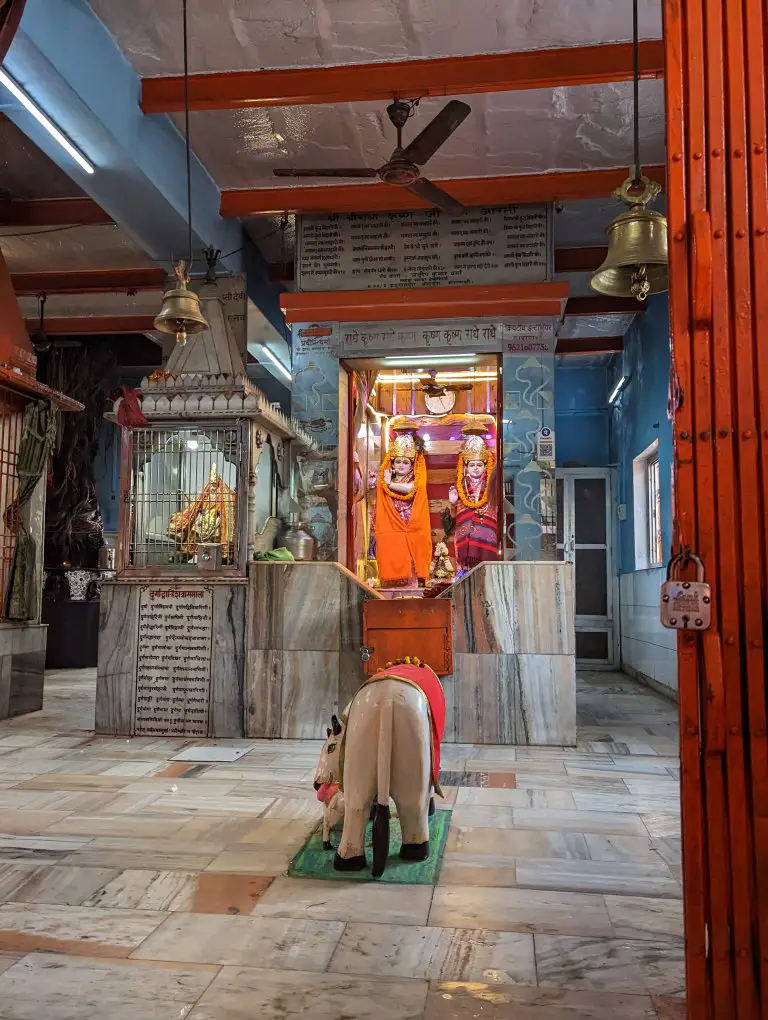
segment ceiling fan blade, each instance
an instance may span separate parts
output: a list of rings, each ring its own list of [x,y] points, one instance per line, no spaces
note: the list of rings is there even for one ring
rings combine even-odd
[[[461,124],[471,111],[469,105],[460,101],[453,100],[448,103],[404,150],[403,157],[419,166],[424,165],[435,153]]]
[[[406,186],[406,190],[430,203],[445,212],[455,214],[461,213],[465,208],[462,204],[457,201],[441,188],[430,181],[422,177],[412,184]]]
[[[299,178],[312,177],[319,177],[334,178],[338,177],[349,178],[375,178],[379,175],[377,171],[369,168],[334,168],[330,169],[274,169],[273,174],[277,177]]]

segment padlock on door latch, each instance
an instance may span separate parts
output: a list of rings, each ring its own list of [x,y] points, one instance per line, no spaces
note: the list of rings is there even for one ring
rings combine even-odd
[[[361,652],[361,658],[363,662],[369,661],[373,654],[375,650],[373,647],[362,646],[360,650]]]
[[[660,619],[663,626],[670,629],[694,630],[699,631],[708,629],[711,624],[711,586],[704,581],[704,566],[699,557],[690,553],[685,557],[679,554],[670,560],[667,570],[667,581],[661,586]],[[693,562],[697,569],[697,581],[680,580],[679,575],[681,569],[689,562]]]

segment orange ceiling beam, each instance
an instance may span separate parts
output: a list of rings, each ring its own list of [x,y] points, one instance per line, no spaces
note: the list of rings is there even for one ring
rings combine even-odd
[[[576,296],[568,298],[565,314],[581,316],[640,314],[644,313],[647,307],[645,302],[641,302],[631,297],[610,297],[598,295],[582,297]]]
[[[91,199],[87,197],[59,199],[6,200],[0,202],[0,226],[42,227],[74,225],[113,224],[112,218]]]
[[[42,272],[36,273],[15,273],[10,275],[15,293],[20,296],[63,294],[114,293],[133,291],[143,291],[162,290],[167,280],[167,272],[161,267],[142,267],[133,269]]]
[[[352,184],[223,190],[221,196],[220,213],[225,218],[245,218],[262,215],[287,213],[378,212],[411,211],[432,208],[429,204],[397,185],[377,184]],[[628,168],[609,169],[442,180],[436,182],[456,199],[467,207],[496,206],[512,204],[538,203],[606,197],[627,178]],[[664,165],[645,166],[642,171],[651,179],[664,186],[667,180]]]
[[[545,283],[533,285],[516,285],[504,284],[454,287],[450,286],[400,289],[323,292],[286,292],[280,295],[281,309],[288,323],[322,321],[355,322],[378,321],[393,321],[471,317],[516,316],[561,316],[569,293],[567,284]]]
[[[189,78],[190,109],[196,111],[376,101],[390,101],[395,97],[410,99],[611,83],[632,80],[632,47],[630,43],[609,44],[518,52],[301,68],[197,74]],[[183,76],[150,77],[142,80],[141,107],[145,113],[181,112],[184,108]],[[663,43],[657,40],[640,42],[640,77],[662,78],[664,67]]]
[[[47,335],[99,335],[144,333],[154,331],[153,317],[148,315],[105,315],[103,316],[82,316],[46,317],[44,321],[44,330]],[[25,319],[27,330],[32,331],[39,328],[39,321],[35,319]]]
[[[555,272],[561,273],[576,272],[593,272],[603,263],[608,251],[607,247],[594,246],[596,247],[562,248],[556,248],[554,254],[554,260]]]
[[[624,339],[620,336],[612,337],[593,337],[558,339],[555,352],[558,356],[580,355],[593,355],[619,353],[624,350]]]

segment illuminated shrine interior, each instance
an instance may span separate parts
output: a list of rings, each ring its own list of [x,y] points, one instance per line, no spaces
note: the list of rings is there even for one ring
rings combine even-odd
[[[693,1020],[722,1014],[687,1000],[697,891],[682,879],[680,707],[709,668],[685,659],[721,604],[690,589],[696,553],[712,586],[719,537],[694,548],[703,515],[678,513],[695,488],[679,440],[683,419],[695,458],[714,435],[724,390],[711,382],[710,422],[698,402],[717,358],[686,359],[731,297],[701,266],[717,255],[681,219],[681,192],[695,168],[675,91],[698,88],[687,60],[716,31],[711,0],[705,36],[663,37],[693,0],[369,0],[133,0],[0,0],[0,1016],[5,1020],[279,1020]],[[718,185],[713,174],[686,195],[686,210]],[[686,334],[681,292],[699,331]],[[761,174],[751,140],[750,189]]]

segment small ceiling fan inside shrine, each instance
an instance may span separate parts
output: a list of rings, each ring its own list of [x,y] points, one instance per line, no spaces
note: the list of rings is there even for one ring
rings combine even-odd
[[[272,172],[278,177],[302,178],[311,177],[342,178],[378,178],[384,183],[400,186],[439,209],[449,213],[460,213],[465,207],[441,188],[422,176],[420,168],[437,152],[471,112],[469,105],[457,100],[450,101],[406,148],[402,148],[402,132],[407,120],[414,114],[415,104],[397,99],[387,107],[387,113],[397,132],[397,145],[389,160],[380,169],[362,168],[303,169],[276,169]]]

